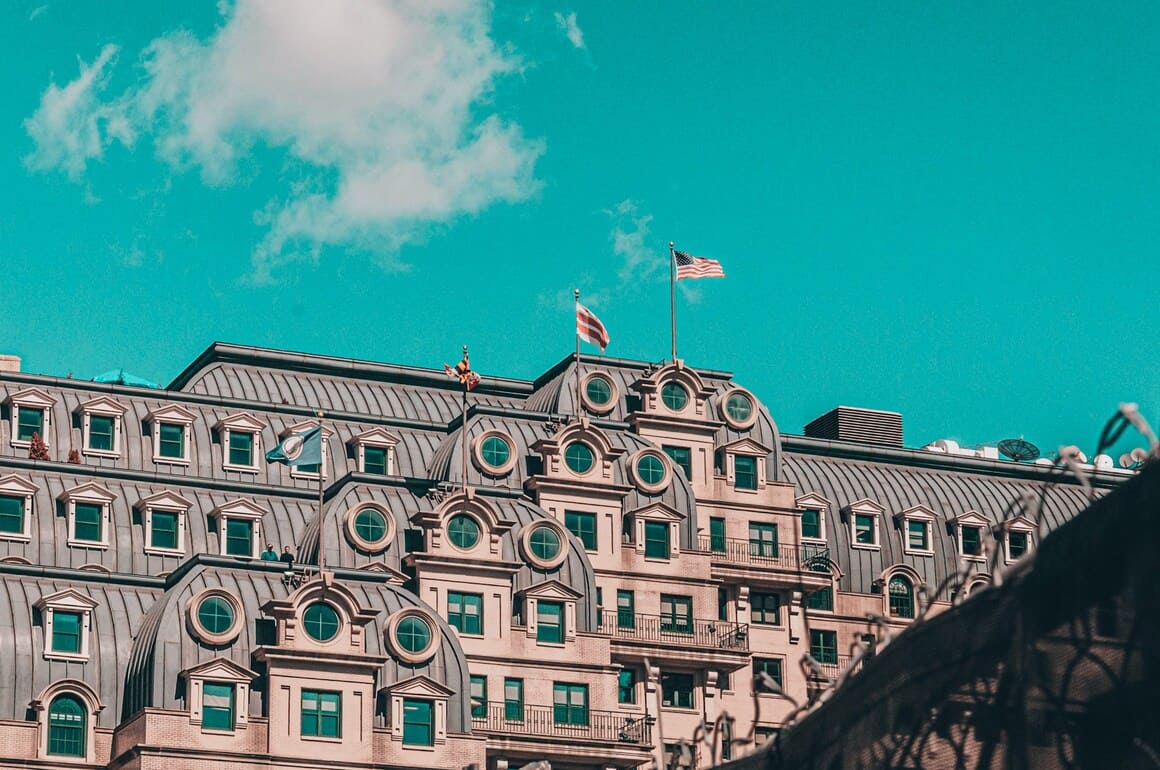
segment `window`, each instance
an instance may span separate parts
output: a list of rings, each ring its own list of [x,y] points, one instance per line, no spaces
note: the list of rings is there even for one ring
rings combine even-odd
[[[45,434],[44,429],[44,410],[29,407],[17,406],[17,425],[16,440],[24,442],[31,441],[31,437],[35,434],[43,438]]]
[[[801,519],[801,534],[803,538],[822,539],[821,526],[821,511],[817,509],[807,509],[803,511]]]
[[[234,717],[236,688],[232,683],[208,682],[203,683],[202,698],[202,725],[203,729],[224,730],[233,730],[235,726]]]
[[[537,601],[537,624],[536,637],[538,642],[557,643],[562,643],[564,638],[563,617],[563,604],[557,602]]]
[[[480,527],[474,518],[465,514],[455,514],[449,521],[447,526],[448,536],[453,545],[462,549],[471,549],[477,544],[480,534]]]
[[[165,423],[160,423],[158,427],[158,455],[163,458],[185,459],[185,426],[181,424]]]
[[[89,430],[87,435],[86,448],[92,450],[98,451],[113,452],[115,445],[115,431],[116,421],[114,417],[105,415],[90,415],[89,420]]]
[[[511,721],[524,721],[524,681],[520,678],[504,678],[504,719]]]
[[[225,551],[226,555],[249,557],[253,557],[253,526],[251,521],[243,519],[230,518],[226,520],[225,532],[226,530]]]
[[[837,635],[835,631],[819,630],[810,630],[810,654],[817,662],[825,664],[836,664],[838,660],[837,655]]]
[[[471,716],[474,718],[487,718],[487,681],[486,676],[470,675],[470,704]]]
[[[82,650],[82,634],[83,616],[80,612],[53,611],[53,617],[51,647],[52,652],[72,654],[80,654]]]
[[[780,595],[775,593],[756,592],[751,594],[752,623],[762,625],[780,625]]]
[[[661,395],[662,400],[666,407],[672,411],[677,412],[685,408],[688,401],[688,392],[681,384],[674,382],[667,382],[662,387]]]
[[[1007,537],[1008,559],[1013,560],[1018,559],[1027,552],[1029,541],[1029,533],[1024,531],[1012,530],[1007,533]]]
[[[578,474],[583,474],[588,472],[592,468],[595,458],[592,449],[585,444],[580,442],[573,442],[568,445],[565,450],[565,462],[568,468]]]
[[[428,649],[433,644],[433,636],[431,628],[423,618],[413,615],[409,615],[402,618],[396,627],[394,636],[401,648],[408,653],[420,654]]]
[[[899,575],[891,577],[888,584],[889,611],[891,616],[903,618],[914,618],[914,593],[912,583],[906,578]]]
[[[533,529],[529,538],[529,544],[533,555],[539,559],[547,561],[555,558],[560,553],[560,540],[558,534],[548,526],[538,526]]]
[[[778,692],[766,683],[762,674],[766,675],[776,684],[779,689],[783,687],[783,661],[779,658],[754,658],[752,667],[753,671],[755,691],[759,693],[769,693]]]
[[[249,432],[230,430],[228,441],[228,465],[250,467],[255,466],[254,455],[254,434]]]
[[[925,521],[907,520],[907,544],[909,550],[930,551],[929,527],[929,523]]]
[[[596,515],[592,513],[573,511],[565,511],[565,524],[567,529],[580,540],[586,550],[597,550],[596,522]]]
[[[633,467],[634,474],[639,487],[646,492],[657,492],[663,489],[668,479],[668,470],[662,457],[659,453],[649,450],[638,455]]]
[[[623,704],[636,704],[636,693],[637,677],[636,670],[631,668],[622,668],[618,674],[618,703]]]
[[[492,435],[487,437],[481,442],[480,453],[485,464],[493,468],[499,468],[505,466],[511,454],[511,448],[507,441],[498,435]]]
[[[766,558],[778,558],[778,529],[776,524],[752,522],[749,525],[749,549],[750,555]]]
[[[234,624],[236,616],[231,604],[221,596],[211,595],[202,600],[197,607],[197,619],[200,626],[213,635],[221,635],[227,633]]]
[[[588,376],[584,386],[584,395],[591,406],[603,412],[613,399],[613,385],[604,375],[593,374]]]
[[[26,502],[28,498],[21,496],[0,495],[0,533],[22,534],[26,532],[25,522],[26,518]]]
[[[554,722],[557,724],[586,726],[588,722],[588,686],[584,684],[577,684],[554,682],[553,687]]]
[[[692,607],[692,597],[688,596],[662,594],[660,600],[661,612],[660,631],[688,634],[693,632]]]
[[[449,591],[448,596],[448,624],[462,633],[471,634],[482,634],[482,595]]]
[[[692,453],[690,447],[666,445],[662,447],[663,451],[667,454],[674,464],[682,470],[687,480],[692,480]]]
[[[730,593],[729,589],[724,587],[719,587],[717,590],[718,620],[726,621],[729,620],[729,615]]]
[[[735,425],[744,425],[749,421],[753,412],[753,404],[749,397],[743,393],[736,391],[728,396],[725,405],[725,415],[728,420]]]
[[[662,705],[668,707],[690,709],[694,708],[694,676],[689,673],[662,672],[660,678],[662,693]]]
[[[179,546],[178,533],[179,513],[171,511],[151,511],[151,520],[150,545],[154,549],[177,550]]]
[[[663,522],[644,521],[644,555],[648,558],[655,558],[668,559],[670,555],[670,524]]]
[[[103,532],[104,506],[98,503],[76,502],[74,506],[74,526],[73,539],[81,541],[103,542]]]
[[[807,607],[810,609],[826,611],[833,611],[833,590],[831,586],[827,586],[810,594],[807,599]]]
[[[387,456],[388,450],[386,447],[366,446],[362,450],[362,466],[361,471],[365,473],[379,475],[387,475]]]
[[[634,592],[630,590],[617,590],[617,627],[623,629],[631,629],[635,628],[635,617]]]
[[[301,695],[301,736],[337,738],[341,737],[341,693],[310,690],[303,689]]]
[[[59,756],[85,757],[87,741],[87,710],[82,702],[75,695],[63,694],[55,698],[49,706],[47,754]]]
[[[361,541],[369,545],[377,545],[385,539],[389,528],[389,523],[385,515],[375,507],[364,507],[356,514],[354,522],[355,532]]]
[[[254,558],[258,558],[261,529],[261,520],[266,511],[257,505],[247,500],[233,500],[214,509],[213,513],[218,522],[218,535],[222,555]]]
[[[710,526],[710,549],[712,552],[721,553],[725,552],[726,548],[725,519],[721,517],[711,517],[709,522]]]
[[[403,703],[403,718],[402,741],[403,745],[422,746],[434,746],[434,705],[432,701],[426,700],[404,698]]]
[[[302,623],[305,633],[312,639],[318,642],[327,642],[335,638],[338,633],[340,622],[338,614],[334,608],[325,602],[316,602],[311,604],[304,610]]]
[[[962,554],[968,556],[983,556],[981,526],[961,525],[960,530],[961,546]]]
[[[876,517],[871,514],[855,514],[854,519],[854,525],[855,543],[866,545],[877,545],[877,539]]]
[[[735,488],[747,490],[757,490],[757,458],[752,456],[742,455],[736,455],[734,458],[734,468]]]

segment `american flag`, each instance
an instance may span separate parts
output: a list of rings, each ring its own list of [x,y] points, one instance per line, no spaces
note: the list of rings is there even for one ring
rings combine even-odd
[[[582,339],[600,348],[603,354],[610,341],[608,333],[604,326],[594,313],[577,302],[576,307],[577,335]]]
[[[715,277],[725,278],[723,269],[718,261],[702,257],[697,257],[681,251],[673,251],[676,262],[676,280]]]

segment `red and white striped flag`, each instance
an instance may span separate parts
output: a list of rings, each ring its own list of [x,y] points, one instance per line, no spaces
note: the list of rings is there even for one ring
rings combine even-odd
[[[610,341],[607,330],[595,314],[577,301],[576,305],[577,321],[577,335],[587,342],[600,348],[603,354]]]
[[[696,257],[680,251],[673,251],[676,263],[676,277],[678,281],[684,279],[696,279],[714,277],[725,278],[722,267],[718,261],[702,257]]]

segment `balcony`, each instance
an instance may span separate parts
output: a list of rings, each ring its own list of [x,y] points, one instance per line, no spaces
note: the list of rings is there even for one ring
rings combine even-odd
[[[830,656],[830,662],[819,661],[820,672],[816,672],[811,669],[808,673],[808,678],[812,680],[816,680],[823,676],[832,679],[836,679],[839,675],[847,666],[849,662],[849,656]]]
[[[682,619],[670,616],[636,614],[613,610],[603,610],[600,617],[600,630],[610,634],[614,639],[649,645],[678,647],[681,651],[723,652],[748,654],[749,649],[749,625],[730,621]]]
[[[714,575],[720,577],[733,576],[784,583],[787,576],[793,576],[793,582],[816,583],[821,587],[830,581],[828,548],[822,545],[787,545],[736,538],[721,538],[702,534],[698,538],[698,549],[710,555]],[[811,569],[811,565],[817,565],[819,569]]]
[[[557,740],[606,742],[652,749],[651,724],[649,717],[633,718],[622,712],[587,710],[583,713],[583,724],[557,721],[556,709],[551,706],[534,706],[490,701],[486,706],[486,715],[472,717],[473,732],[499,736],[516,736]]]

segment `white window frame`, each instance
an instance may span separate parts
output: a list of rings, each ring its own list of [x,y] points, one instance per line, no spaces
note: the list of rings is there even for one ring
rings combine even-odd
[[[144,551],[148,554],[169,556],[176,555],[184,555],[188,514],[193,506],[192,502],[174,492],[164,491],[138,501],[137,507],[141,512],[145,541]],[[152,536],[153,516],[155,512],[173,513],[177,515],[177,547],[173,549],[163,548],[152,546]]]
[[[526,636],[539,646],[558,647],[576,641],[577,619],[577,602],[582,595],[557,580],[549,580],[534,585],[517,592],[516,596],[524,599],[524,618],[526,630]],[[563,642],[538,642],[536,639],[538,631],[538,605],[540,601],[562,604],[563,608]]]
[[[381,428],[376,427],[356,435],[347,442],[353,448],[358,472],[365,473],[365,448],[370,447],[382,448],[386,450],[386,475],[391,476],[396,475],[395,465],[396,455],[396,447],[399,442],[399,437]]]
[[[127,411],[126,407],[108,397],[100,397],[80,404],[73,412],[81,417],[82,431],[81,454],[86,456],[109,457],[116,458],[121,457],[124,416]],[[113,446],[111,450],[94,449],[90,448],[91,418],[94,416],[111,417],[113,421]]]
[[[152,438],[153,444],[152,461],[157,464],[180,465],[190,465],[192,456],[192,443],[191,428],[192,424],[197,418],[196,414],[176,404],[171,404],[149,413],[148,418],[152,425]],[[179,425],[183,427],[183,456],[179,458],[160,456],[160,429],[162,424]]]
[[[0,495],[11,497],[20,497],[24,498],[22,528],[20,533],[12,533],[0,532],[0,539],[14,541],[29,542],[31,538],[30,532],[33,501],[33,497],[38,490],[37,486],[13,473],[0,479]]]
[[[850,543],[851,547],[857,549],[880,550],[882,542],[882,514],[886,511],[881,505],[867,498],[863,498],[849,505],[846,509],[848,518]],[[856,523],[858,515],[867,515],[872,517],[875,537],[873,543],[858,543],[857,538],[857,532]]]
[[[48,447],[51,443],[49,436],[52,423],[52,408],[58,402],[41,389],[32,388],[22,390],[7,397],[4,402],[9,406],[10,414],[10,445],[14,447],[30,448],[32,440],[18,440],[19,412],[21,408],[35,409],[43,412],[42,428],[40,432],[40,437]]]
[[[1034,522],[1024,516],[1019,516],[1007,524],[1003,539],[1004,558],[1007,564],[1014,563],[1023,557],[1012,557],[1010,550],[1010,533],[1014,531],[1026,534],[1027,538],[1027,548],[1024,555],[1031,553],[1034,549],[1036,529]]]
[[[92,481],[66,491],[60,497],[66,507],[68,531],[67,544],[72,547],[95,549],[107,549],[109,545],[112,516],[112,505],[117,496]],[[101,541],[94,541],[78,539],[75,534],[76,516],[76,503],[95,504],[101,506]]]
[[[40,597],[33,606],[41,612],[44,632],[43,653],[44,660],[77,661],[87,661],[90,657],[90,641],[92,633],[93,610],[99,605],[96,601],[74,589],[67,589]],[[80,651],[75,653],[52,650],[53,628],[56,612],[74,613],[80,615]]]
[[[248,712],[249,692],[253,681],[258,677],[257,673],[241,666],[227,658],[219,657],[193,667],[182,672],[181,676],[187,680],[187,694],[190,724],[202,725],[204,686],[206,682],[221,683],[234,686],[234,724],[232,730],[204,729],[208,733],[231,733],[248,728]]]
[[[261,460],[263,456],[262,447],[262,431],[266,424],[248,412],[227,416],[214,425],[219,434],[222,453],[222,464],[223,470],[254,474],[259,473],[262,467]],[[245,433],[253,435],[252,454],[252,461],[250,465],[242,465],[230,463],[230,437],[232,432]]]
[[[228,519],[249,520],[251,524],[251,554],[248,558],[258,559],[261,549],[261,521],[267,511],[254,503],[247,500],[239,499],[224,504],[215,509],[213,513],[216,519],[219,539],[219,554],[225,556],[233,556],[237,558],[246,558],[235,554],[228,554],[226,548],[226,533]]]
[[[933,556],[934,548],[935,522],[937,518],[934,511],[928,507],[920,504],[896,514],[896,520],[900,522],[902,543],[905,555]],[[911,548],[909,534],[909,526],[912,521],[923,523],[926,528],[928,549]]]
[[[403,703],[405,699],[428,700],[433,702],[433,746],[419,746],[408,744],[404,747],[406,751],[431,751],[447,742],[447,715],[449,699],[453,692],[443,685],[423,675],[419,675],[393,684],[383,690],[389,699],[390,707],[390,728],[392,741],[401,745],[403,738]]]
[[[660,522],[669,525],[669,554],[665,561],[677,558],[680,552],[679,524],[685,518],[674,509],[662,503],[655,503],[644,508],[632,511],[628,515],[633,516],[634,549],[641,558],[647,558],[652,561],[661,561],[655,557],[645,557],[645,522]]]
[[[991,521],[976,511],[969,511],[955,518],[954,523],[956,539],[956,548],[957,554],[961,559],[978,562],[985,562],[987,558],[989,547],[987,536],[991,525]],[[964,526],[980,528],[980,554],[966,554],[963,550],[963,540],[962,536]]]
[[[801,534],[801,524],[799,515],[798,531],[802,541],[809,543],[826,543],[828,532],[827,526],[831,504],[829,500],[815,493],[810,493],[795,499],[795,507],[802,511],[809,510],[816,510],[819,515],[819,537],[808,537]]]

